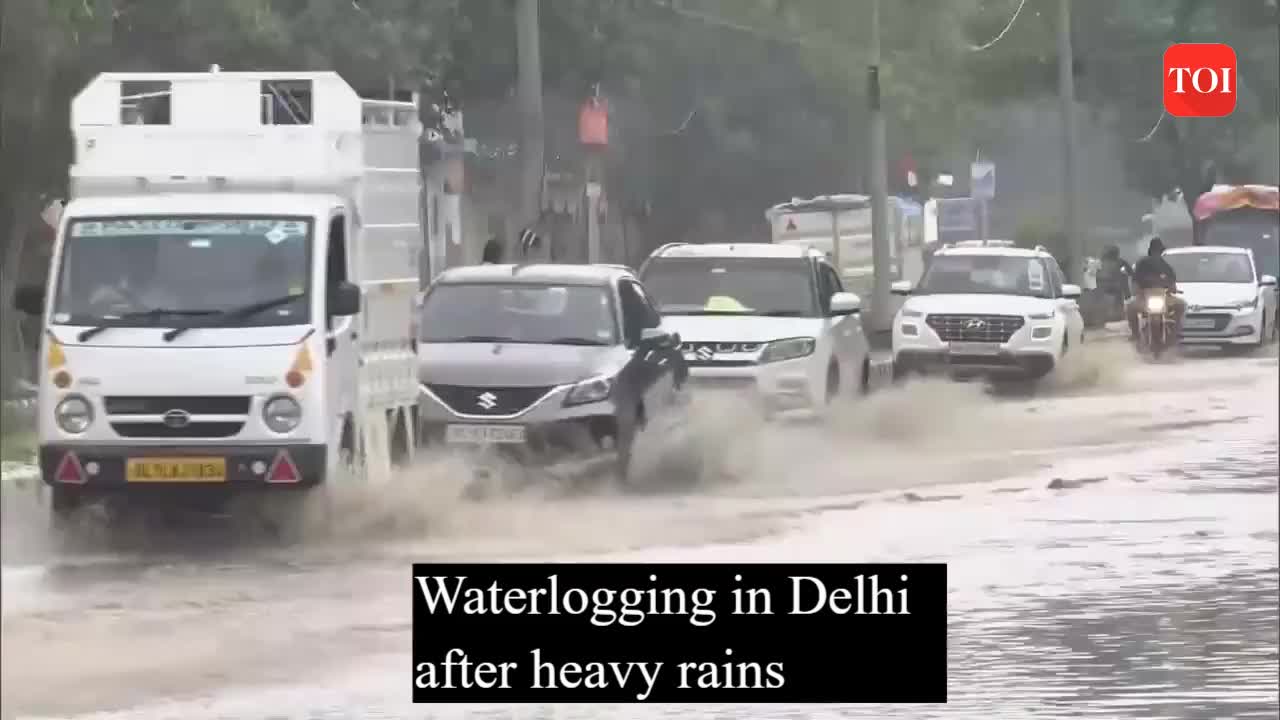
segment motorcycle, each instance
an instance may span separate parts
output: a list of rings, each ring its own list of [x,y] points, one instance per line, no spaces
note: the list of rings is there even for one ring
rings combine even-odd
[[[1165,289],[1148,289],[1143,291],[1138,311],[1138,345],[1140,351],[1150,355],[1154,359],[1159,359],[1162,354],[1177,343],[1177,332],[1175,316],[1169,300],[1173,292]]]

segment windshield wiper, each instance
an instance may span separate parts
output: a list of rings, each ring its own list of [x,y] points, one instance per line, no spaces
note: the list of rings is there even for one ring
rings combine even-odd
[[[442,340],[432,340],[427,342],[452,343],[519,343],[520,341],[513,338],[501,336],[479,335],[470,335],[451,338],[447,338]]]
[[[301,294],[295,293],[256,302],[225,310],[201,310],[187,311],[179,314],[206,316],[211,315],[217,315],[226,320],[242,320],[260,312],[284,305],[305,296]],[[195,326],[183,326],[166,331],[162,337],[166,342],[170,342]]]
[[[560,345],[585,346],[606,346],[610,343],[595,339],[578,337],[564,337],[557,338],[547,341],[547,344]]]
[[[683,311],[667,310],[663,310],[662,315],[699,316],[726,315],[748,315],[757,314],[751,311],[727,310],[689,310]]]
[[[767,311],[751,313],[756,315],[768,317],[799,317],[804,315],[804,311],[790,310],[775,310],[773,311]]]
[[[144,311],[127,312],[119,316],[120,319],[135,319],[168,316],[205,316],[219,313],[218,311],[208,310],[184,310],[164,308],[155,308]],[[77,336],[78,342],[85,342],[108,329],[116,326],[112,325],[99,325],[82,331]]]

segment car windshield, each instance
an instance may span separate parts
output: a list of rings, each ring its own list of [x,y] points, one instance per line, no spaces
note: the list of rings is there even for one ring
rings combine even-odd
[[[53,323],[75,325],[140,326],[257,326],[306,324],[309,320],[311,221],[300,218],[220,216],[216,217],[169,217],[73,219],[69,224],[64,241],[52,315]],[[261,311],[227,313],[261,305]]]
[[[816,316],[819,312],[813,285],[811,267],[807,261],[797,258],[759,259],[751,258],[654,258],[643,271],[642,281],[664,315],[711,315],[718,314],[786,316]]]
[[[443,283],[435,286],[427,295],[421,308],[419,340],[426,343],[500,342],[607,346],[616,344],[618,336],[616,318],[608,289],[596,286],[566,286],[513,283],[456,284]]]
[[[1039,258],[988,254],[934,255],[917,289],[918,294],[1000,294],[1047,298],[1052,297],[1052,287],[1044,264]]]
[[[1166,253],[1164,257],[1175,272],[1178,283],[1251,283],[1256,279],[1248,257],[1239,253],[1225,253],[1197,252],[1195,253]]]

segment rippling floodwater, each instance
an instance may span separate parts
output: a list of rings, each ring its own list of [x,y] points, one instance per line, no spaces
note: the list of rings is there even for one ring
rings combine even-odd
[[[382,571],[339,570],[347,580],[328,600],[348,608],[347,624],[281,600],[270,601],[270,580],[232,590],[230,580],[218,584],[221,599],[291,622],[288,635],[307,654],[306,638],[317,633],[338,634],[352,655],[348,663],[327,652],[270,675],[268,687],[245,687],[243,679],[221,688],[220,671],[211,668],[205,685],[214,693],[174,703],[151,703],[116,713],[76,716],[96,720],[254,718],[585,719],[877,718],[987,720],[1058,718],[1276,718],[1280,711],[1277,676],[1280,617],[1279,388],[1276,363],[1243,360],[1205,363],[1223,376],[1253,375],[1249,382],[1185,386],[1173,393],[1134,393],[1125,404],[1149,406],[1156,444],[1056,461],[1052,467],[994,483],[922,490],[905,501],[899,491],[854,507],[847,499],[818,500],[785,513],[789,532],[760,541],[616,553],[604,559],[641,562],[944,561],[950,563],[950,702],[945,706],[705,706],[509,707],[413,706],[408,702],[407,597],[379,594],[383,580],[392,593],[404,592],[408,559],[388,561]],[[874,661],[874,648],[834,645],[814,637],[814,651],[851,659],[851,682],[857,682],[856,662]],[[178,622],[223,627],[220,606],[194,603]],[[332,578],[309,579],[285,565],[273,569],[301,596]],[[131,610],[117,607],[115,618],[124,627],[139,626]],[[67,592],[102,591],[113,585],[75,582]],[[141,574],[118,582],[146,583],[148,575]],[[164,628],[144,625],[142,635],[162,633]]]

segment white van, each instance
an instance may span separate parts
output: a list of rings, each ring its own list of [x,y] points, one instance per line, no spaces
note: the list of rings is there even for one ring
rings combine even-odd
[[[56,518],[63,518],[87,499],[115,492],[165,490],[179,495],[225,497],[242,490],[299,490],[324,484],[343,461],[388,457],[385,447],[411,454],[417,389],[411,307],[419,283],[420,221],[419,124],[414,103],[363,100],[335,73],[101,74],[71,104],[76,163],[70,169],[72,198],[62,215],[47,285],[19,289],[18,309],[43,316],[38,412],[39,463]]]

